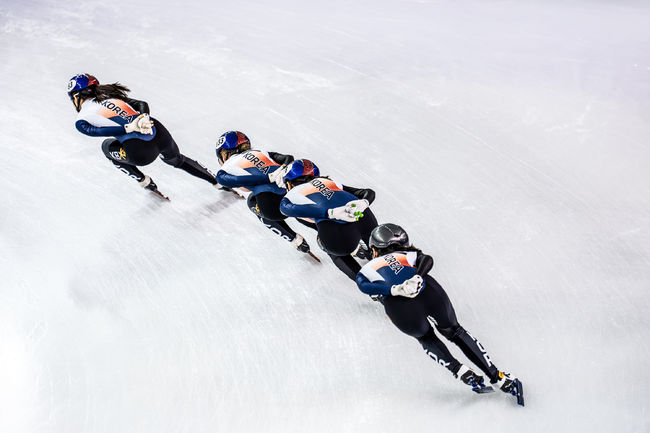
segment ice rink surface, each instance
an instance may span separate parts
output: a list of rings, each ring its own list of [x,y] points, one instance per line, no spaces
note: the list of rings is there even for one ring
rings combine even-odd
[[[650,5],[640,1],[422,1],[394,0],[298,1],[98,2],[72,3],[6,0],[0,3],[0,427],[2,433],[413,432],[650,432],[650,319]],[[525,409],[501,392],[477,396],[428,358],[415,340],[398,332],[382,311],[329,263],[312,234],[295,223],[324,262],[319,265],[268,232],[239,200],[158,161],[143,169],[173,201],[162,203],[116,169],[102,156],[99,138],[84,137],[74,129],[75,112],[65,93],[68,79],[81,71],[95,74],[101,82],[122,81],[169,128],[184,153],[217,170],[213,144],[224,130],[244,130],[256,147],[313,159],[325,174],[344,184],[377,190],[373,208],[380,221],[404,225],[415,245],[436,258],[433,274],[449,292],[461,324],[482,341],[498,367],[519,376],[527,388]]]

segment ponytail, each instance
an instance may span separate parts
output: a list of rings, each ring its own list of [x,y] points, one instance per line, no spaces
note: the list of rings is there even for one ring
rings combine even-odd
[[[117,99],[124,100],[128,99],[128,93],[131,90],[125,86],[117,82],[112,84],[97,85],[94,89],[94,101],[99,102],[112,98]]]
[[[407,252],[415,252],[419,254],[423,253],[422,252],[419,248],[416,247],[411,245],[411,246],[399,248],[399,249],[396,250]]]

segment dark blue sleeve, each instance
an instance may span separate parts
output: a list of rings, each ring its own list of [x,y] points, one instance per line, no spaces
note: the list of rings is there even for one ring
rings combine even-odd
[[[282,200],[280,204],[280,211],[284,214],[290,217],[301,218],[326,219],[328,218],[327,209],[319,207],[315,205],[297,205],[293,203],[285,197]]]
[[[120,126],[108,127],[97,127],[92,125],[88,122],[84,120],[78,120],[75,124],[77,130],[86,135],[91,136],[121,136],[126,134],[124,127]]]
[[[216,176],[217,182],[221,185],[229,187],[251,186],[264,184],[266,182],[261,182],[259,177],[253,176],[238,176],[230,174],[223,170],[219,170]]]
[[[370,295],[384,295],[386,296],[391,295],[390,288],[385,282],[370,282],[360,271],[356,277],[356,282],[360,290],[364,293]]]

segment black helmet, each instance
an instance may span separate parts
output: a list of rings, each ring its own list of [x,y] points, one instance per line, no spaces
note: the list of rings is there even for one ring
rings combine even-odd
[[[368,247],[383,250],[390,248],[409,247],[410,245],[408,236],[404,229],[396,224],[386,223],[387,224],[382,224],[375,228],[371,233]]]

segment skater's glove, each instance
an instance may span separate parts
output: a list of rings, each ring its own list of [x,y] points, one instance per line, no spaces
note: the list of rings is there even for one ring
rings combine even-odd
[[[152,122],[147,113],[141,114],[131,122],[125,125],[124,128],[127,133],[136,132],[149,135],[153,133],[153,120]]]
[[[268,177],[270,183],[274,183],[279,186],[278,187],[282,188],[286,188],[282,180],[284,176],[287,172],[287,166],[288,165],[284,164],[280,166],[276,169],[276,170],[269,174]]]
[[[153,134],[153,128],[154,124],[152,120],[150,118],[148,114],[144,113],[144,114],[138,121],[138,125],[142,134],[151,135]]]
[[[286,185],[284,181],[284,178],[290,169],[290,164],[283,164],[277,169],[273,172],[269,174],[269,181],[276,184],[279,188],[286,188]]]
[[[400,284],[391,286],[391,295],[396,296],[402,296],[406,297],[413,298],[419,294],[423,286],[423,281],[422,277],[417,274]]]
[[[369,202],[363,198],[359,200],[354,200],[349,202],[345,205],[340,207],[334,208],[328,210],[328,218],[331,219],[341,220],[347,222],[353,222],[357,221],[364,216],[363,212],[369,207]]]

